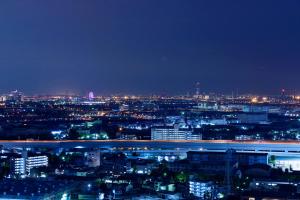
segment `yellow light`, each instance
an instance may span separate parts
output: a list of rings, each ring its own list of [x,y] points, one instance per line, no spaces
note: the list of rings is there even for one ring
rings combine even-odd
[[[101,116],[105,116],[105,112],[101,112],[100,115]]]
[[[255,97],[251,99],[252,104],[253,103],[257,103],[258,101],[257,97]]]

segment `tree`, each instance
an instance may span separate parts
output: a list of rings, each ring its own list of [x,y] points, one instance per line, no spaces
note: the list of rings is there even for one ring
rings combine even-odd
[[[3,162],[1,165],[0,172],[0,178],[3,178],[9,174],[10,170],[9,164],[7,162]]]
[[[274,166],[275,165],[275,161],[276,159],[275,155],[271,155],[269,158],[269,163],[273,165]]]
[[[176,181],[181,183],[185,183],[187,181],[188,175],[184,172],[183,171],[177,174],[176,175]]]
[[[70,128],[69,132],[68,136],[69,134],[69,139],[73,140],[77,140],[79,137],[80,136],[77,130],[75,129],[71,129]]]

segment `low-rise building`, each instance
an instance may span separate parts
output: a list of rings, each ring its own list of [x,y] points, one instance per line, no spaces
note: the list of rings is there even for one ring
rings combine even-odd
[[[254,153],[238,152],[232,151],[232,154],[229,159],[228,156],[227,152],[221,152],[201,151],[191,151],[187,152],[187,159],[190,163],[198,166],[199,168],[204,169],[220,171],[225,170],[226,164],[229,161],[231,164],[231,166],[238,165],[243,165],[264,164],[268,164],[268,154],[266,153]]]
[[[189,193],[196,197],[197,197],[201,199],[212,199],[214,189],[214,185],[213,182],[209,181],[192,180],[190,181],[189,182]]]
[[[151,130],[151,140],[200,140],[202,139],[202,135],[200,134],[195,134],[191,128],[180,128],[179,126],[175,125],[173,126],[161,126],[153,127]]]
[[[11,157],[11,173],[15,175],[29,175],[31,170],[31,169],[41,167],[48,166],[48,157],[44,155],[29,156],[27,157],[26,155],[26,157],[18,155],[14,155],[16,156]]]

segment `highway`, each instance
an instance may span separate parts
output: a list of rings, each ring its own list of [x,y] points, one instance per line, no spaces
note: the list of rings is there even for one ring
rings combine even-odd
[[[0,140],[0,145],[5,148],[63,148],[67,149],[74,148],[97,148],[127,150],[141,150],[145,151],[158,150],[176,150],[181,151],[198,150],[202,150],[225,151],[228,149],[234,149],[238,151],[257,152],[265,152],[297,154],[300,154],[300,141],[244,141],[222,140],[208,140],[186,141],[162,141],[140,140],[63,140],[59,141],[43,140]]]

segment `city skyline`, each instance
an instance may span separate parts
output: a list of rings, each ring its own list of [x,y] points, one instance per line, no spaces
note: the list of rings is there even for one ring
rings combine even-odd
[[[160,199],[187,200],[231,200],[300,199],[300,87],[298,83],[300,71],[300,1],[258,0],[247,1],[151,0],[24,0],[0,1],[0,199],[31,200],[49,199],[72,200],[156,200]]]
[[[180,1],[166,1],[158,3],[154,1],[135,1],[130,3],[109,1],[91,1],[87,2],[73,1],[23,2],[11,1],[0,3],[0,22],[2,29],[0,36],[0,65],[1,73],[0,77],[1,93],[17,88],[29,94],[47,93],[52,94],[69,92],[83,94],[91,90],[98,94],[161,94],[174,95],[194,92],[195,83],[199,81],[201,90],[205,92],[230,93],[237,91],[241,93],[278,94],[282,88],[291,91],[300,91],[297,85],[300,62],[298,58],[300,41],[298,36],[300,32],[299,23],[300,15],[298,11],[299,2],[265,1],[259,1],[243,2],[214,2],[192,1],[188,3]]]
[[[50,96],[48,97],[55,96],[83,97],[90,100],[94,98],[107,97],[119,97],[126,98],[149,97],[168,97],[172,98],[181,97],[205,99],[206,98],[223,96],[235,98],[244,97],[248,97],[259,98],[263,99],[269,97],[282,97],[282,96],[294,98],[295,100],[299,100],[300,96],[299,93],[294,90],[288,90],[283,89],[279,90],[276,94],[256,93],[240,93],[237,91],[233,91],[230,93],[214,92],[206,91],[202,91],[198,93],[196,91],[189,90],[184,93],[173,94],[161,93],[153,93],[149,94],[137,93],[124,93],[120,92],[116,93],[97,93],[91,90],[90,91],[74,92],[70,90],[55,93],[55,92],[49,93],[51,92],[31,93],[27,93],[21,90],[15,89],[16,90],[7,91],[0,93],[0,97],[3,97],[11,95],[16,92],[22,94],[22,96],[27,97]],[[91,98],[92,96],[93,94],[93,98]]]

